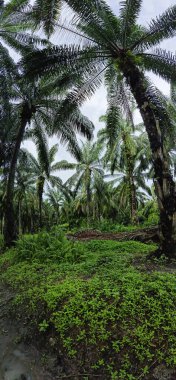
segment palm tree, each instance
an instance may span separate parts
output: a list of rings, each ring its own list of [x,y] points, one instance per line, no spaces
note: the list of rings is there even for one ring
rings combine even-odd
[[[63,192],[61,191],[57,191],[60,189],[56,188],[49,187],[47,192],[46,195],[48,201],[53,210],[54,210],[53,217],[56,223],[57,224],[58,224],[61,213],[61,210],[64,203],[65,198]]]
[[[108,182],[106,182],[103,176],[96,176],[93,189],[92,205],[93,211],[93,219],[96,220],[101,221],[102,218],[107,216],[107,215],[110,211],[111,207],[113,204],[112,184]],[[116,207],[117,209],[117,204]]]
[[[73,189],[75,196],[81,189],[85,193],[86,201],[87,223],[88,227],[90,224],[91,208],[90,210],[92,195],[92,189],[97,178],[102,177],[104,174],[100,160],[100,153],[102,149],[101,145],[96,142],[94,143],[87,142],[82,144],[80,157],[77,157],[77,163],[72,163],[68,162],[65,160],[58,163],[58,169],[64,170],[71,169],[76,169],[76,173],[75,173],[69,178],[65,184],[69,189]]]
[[[154,170],[156,191],[160,213],[160,221],[161,239],[158,254],[163,253],[171,257],[176,256],[176,201],[175,186],[164,145],[164,132],[166,128],[170,128],[171,123],[167,113],[165,101],[160,93],[152,84],[144,73],[150,71],[168,81],[176,81],[176,58],[172,53],[164,50],[157,46],[165,39],[175,36],[176,32],[176,5],[169,8],[161,15],[151,21],[147,27],[137,24],[137,19],[142,6],[142,0],[130,0],[121,3],[119,17],[115,15],[104,0],[82,0],[67,0],[66,2],[78,16],[72,28],[66,25],[61,28],[82,37],[82,46],[57,47],[36,52],[32,59],[28,59],[27,63],[28,71],[39,73],[50,71],[51,67],[57,69],[57,65],[64,65],[73,70],[80,72],[81,78],[79,85],[69,97],[74,102],[81,104],[87,97],[91,95],[102,82],[104,75],[108,86],[109,114],[108,122],[109,128],[113,130],[114,119],[119,113],[118,105],[120,100],[116,95],[118,87],[123,80],[133,94],[142,117],[149,139]],[[59,0],[53,4],[50,0],[47,10],[54,9],[60,4]],[[56,11],[54,17],[49,19],[51,24],[55,23]],[[44,1],[46,8],[49,1]],[[120,99],[123,103],[123,95]]]
[[[144,141],[144,134],[136,135],[133,132],[134,124],[122,117],[118,117],[114,125],[113,132],[113,142],[109,141],[110,137],[109,131],[107,126],[98,132],[98,141],[105,147],[104,165],[111,171],[111,175],[116,171],[120,172],[116,176],[119,183],[118,189],[121,193],[120,199],[126,199],[126,201],[130,206],[131,222],[135,224],[138,223],[137,212],[138,205],[137,196],[137,190],[140,195],[138,188],[141,187],[150,193],[149,187],[146,185],[145,178],[147,173],[143,172],[148,168],[150,160],[147,157],[149,149],[148,141]],[[109,115],[101,116],[99,120],[107,122]],[[138,128],[141,133],[141,124]],[[120,200],[119,204],[123,207],[122,203]]]
[[[27,210],[27,196],[31,193],[35,194],[35,180],[34,175],[31,170],[28,170],[28,172],[24,166],[24,161],[21,166],[20,164],[19,164],[16,171],[15,183],[14,196],[14,202],[17,203],[18,213],[18,231],[19,235],[22,234],[23,229],[22,226],[22,214],[24,213],[25,205]]]
[[[50,134],[56,133],[60,138],[62,143],[67,142],[70,150],[75,151],[74,150],[78,149],[76,138],[75,129],[90,138],[92,134],[93,125],[87,118],[83,116],[77,107],[72,108],[72,112],[71,116],[65,113],[62,118],[62,120],[58,118],[57,111],[59,103],[58,96],[64,92],[71,84],[71,80],[75,79],[74,75],[70,76],[69,75],[66,81],[66,74],[64,71],[57,80],[45,80],[39,79],[28,82],[23,75],[19,76],[19,80],[15,82],[12,102],[15,98],[14,112],[16,116],[15,125],[18,126],[11,155],[7,181],[5,203],[5,215],[4,236],[6,246],[10,246],[16,238],[13,210],[13,197],[15,173],[19,153],[22,141],[25,135],[26,128],[33,123],[34,127],[31,132],[28,132],[28,136],[32,135],[41,141],[43,133],[42,125]]]
[[[54,174],[60,167],[60,163],[55,162],[55,157],[58,151],[58,144],[53,145],[49,150],[46,143],[44,148],[38,150],[38,157],[36,158],[30,153],[27,150],[23,151],[26,155],[26,161],[30,169],[30,171],[35,179],[37,190],[38,201],[39,213],[39,223],[40,229],[42,226],[42,208],[43,196],[45,185],[50,185],[54,188],[58,188],[62,189],[62,182],[60,178]]]

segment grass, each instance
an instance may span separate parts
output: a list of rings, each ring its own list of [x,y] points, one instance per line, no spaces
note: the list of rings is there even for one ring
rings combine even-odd
[[[95,375],[101,379],[122,380],[128,380],[147,379],[153,367],[161,363],[174,369],[176,362],[176,314],[175,310],[176,298],[176,279],[173,273],[164,273],[164,263],[160,263],[160,271],[153,270],[148,273],[132,264],[136,261],[145,262],[146,255],[154,249],[155,245],[146,245],[138,242],[92,241],[85,243],[68,242],[63,234],[54,229],[52,233],[43,233],[33,236],[25,236],[17,244],[16,248],[7,251],[0,259],[0,268],[2,281],[12,287],[16,295],[13,306],[24,317],[31,321],[33,328],[45,337],[46,342],[50,342],[52,336],[52,349],[62,353],[63,362],[67,363],[67,367],[72,369],[72,375],[82,373],[82,379],[93,379]]]

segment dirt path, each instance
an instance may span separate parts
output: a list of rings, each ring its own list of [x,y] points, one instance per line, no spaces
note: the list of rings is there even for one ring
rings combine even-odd
[[[103,232],[95,230],[90,230],[80,231],[74,234],[70,234],[66,236],[72,240],[86,241],[93,240],[111,240],[122,241],[133,240],[143,242],[145,243],[150,242],[154,242],[158,243],[159,239],[158,231],[158,227],[151,227],[153,228],[148,228],[136,230],[131,232]]]
[[[12,297],[9,291],[0,284],[0,380],[55,380],[44,369],[42,363],[42,359],[40,353],[33,346],[22,343],[20,338],[25,332],[25,327],[20,325],[19,323],[9,318],[9,312],[8,314],[10,300]]]

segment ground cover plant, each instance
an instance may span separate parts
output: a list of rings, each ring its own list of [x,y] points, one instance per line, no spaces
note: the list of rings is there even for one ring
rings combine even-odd
[[[75,377],[82,374],[82,378],[91,379],[97,376],[102,379],[126,379],[135,380],[139,378],[149,379],[154,368],[162,364],[174,369],[175,365],[176,339],[175,335],[176,319],[175,309],[176,295],[176,279],[174,273],[165,272],[165,262],[160,261],[160,266],[155,266],[148,273],[139,266],[135,266],[135,260],[142,263],[146,263],[146,255],[155,249],[155,245],[147,245],[137,242],[91,241],[86,243],[68,241],[63,233],[54,228],[51,233],[40,233],[34,236],[26,235],[19,240],[15,248],[8,250],[0,259],[1,279],[13,289],[15,296],[13,302],[13,306],[20,316],[21,320],[26,319],[27,323],[32,323],[32,327],[36,333],[45,337],[46,344],[51,344],[53,350],[61,357],[61,361]]]

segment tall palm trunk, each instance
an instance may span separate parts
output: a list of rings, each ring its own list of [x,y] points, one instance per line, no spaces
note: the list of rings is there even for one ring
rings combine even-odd
[[[24,102],[22,109],[21,116],[21,121],[19,129],[17,134],[15,143],[10,164],[7,180],[6,191],[4,202],[4,238],[5,246],[9,247],[13,245],[17,237],[17,232],[15,223],[14,212],[13,202],[14,190],[14,186],[16,167],[20,148],[23,138],[26,126],[31,117],[32,113],[31,109],[29,107],[28,103]]]
[[[21,199],[19,199],[18,210],[18,223],[19,221],[18,226],[18,231],[19,235],[22,235],[22,225],[21,210]]]
[[[87,205],[86,203],[87,217],[87,225],[89,228],[90,224],[90,211],[91,195],[90,184],[90,180],[91,172],[89,168],[87,170],[87,178],[86,183],[87,181],[86,188],[86,201]]]
[[[42,228],[42,204],[43,198],[44,182],[45,180],[43,176],[41,176],[38,178],[37,189],[38,196],[39,208],[39,227]]]
[[[3,234],[3,222],[4,216],[3,218],[3,213],[2,212],[1,217],[0,221],[1,219],[0,224],[0,234]]]
[[[128,177],[129,196],[130,210],[131,222],[132,224],[136,224],[138,223],[137,210],[137,206],[136,189],[134,181],[134,175],[133,177],[134,167],[134,160],[132,156],[128,142],[128,137],[127,132],[124,131],[122,134],[122,138],[124,145],[126,160],[127,173]]]
[[[145,125],[149,140],[152,153],[153,164],[155,175],[154,179],[160,215],[160,247],[158,254],[164,253],[166,255],[171,258],[176,257],[176,187],[169,167],[168,158],[164,148],[163,138],[162,137],[159,122],[156,118],[152,105],[147,94],[147,85],[144,76],[132,61],[123,64],[121,68],[130,86],[139,108]]]
[[[87,225],[89,228],[90,224],[90,202],[91,200],[90,187],[91,186],[87,185],[86,192],[86,196],[87,206],[86,204],[87,208],[86,206],[87,212]]]
[[[132,172],[129,176],[129,181],[130,197],[130,204],[131,216],[131,220],[132,224],[138,224],[137,207],[136,189],[135,185],[134,180],[134,178]]]

